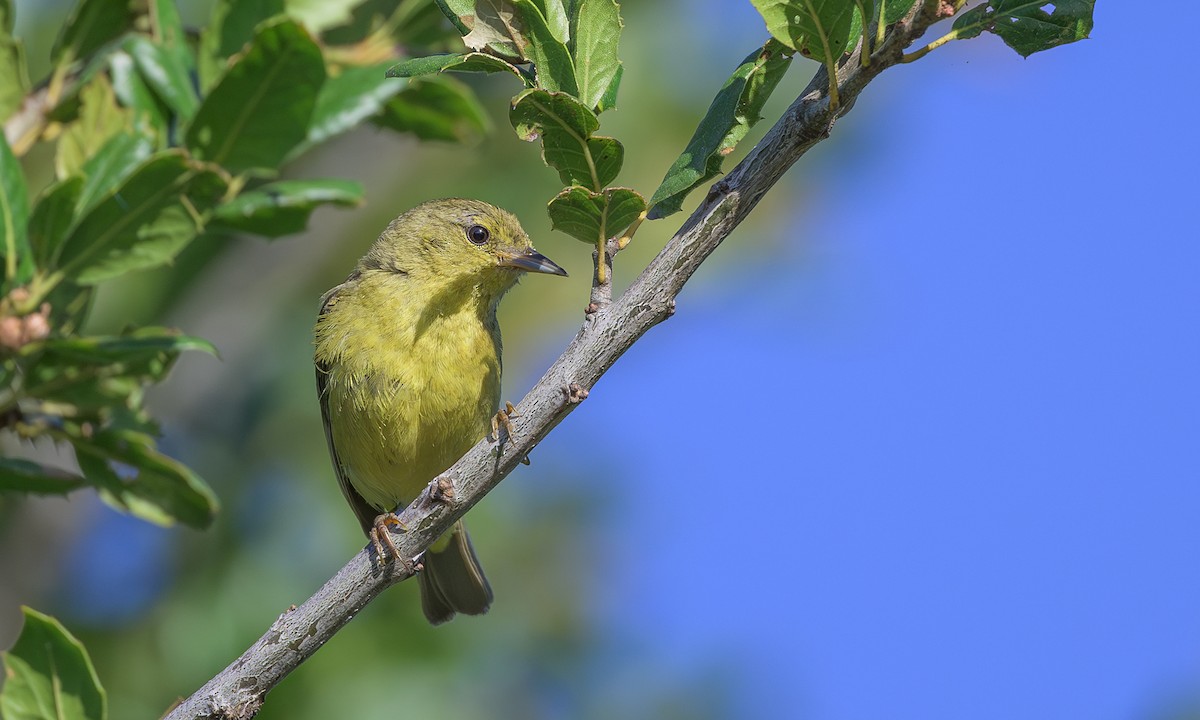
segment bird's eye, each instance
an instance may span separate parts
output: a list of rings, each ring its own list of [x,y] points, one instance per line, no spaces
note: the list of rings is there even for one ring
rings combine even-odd
[[[473,225],[467,229],[466,233],[469,240],[476,245],[481,245],[487,242],[490,236],[489,230],[481,225]]]

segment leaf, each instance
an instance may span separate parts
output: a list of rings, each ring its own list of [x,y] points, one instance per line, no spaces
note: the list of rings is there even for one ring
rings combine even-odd
[[[84,479],[58,468],[23,459],[0,457],[0,492],[15,492],[39,494],[65,494],[86,485]]]
[[[6,120],[16,109],[20,107],[29,88],[29,80],[23,43],[13,36],[14,13],[10,0],[0,0],[0,122]]]
[[[575,96],[580,95],[572,59],[566,45],[554,36],[541,12],[531,0],[514,0],[513,4],[524,27],[527,45],[522,48],[524,56],[533,62],[538,86],[547,90],[565,92]]]
[[[850,35],[855,6],[848,0],[750,0],[766,21],[768,31],[779,41],[806,56],[816,59],[829,68],[831,77],[836,76],[836,61],[852,47]]]
[[[514,3],[509,0],[475,0],[469,3],[457,2],[438,3],[445,11],[448,7],[459,20],[461,25],[470,30],[462,38],[464,43],[473,50],[490,51],[512,58],[525,58],[524,49],[528,43],[524,35],[524,26],[514,7]]]
[[[462,54],[448,54],[414,58],[394,65],[387,70],[386,76],[396,78],[410,78],[444,72],[477,72],[490,73],[507,71],[524,80],[524,76],[516,66],[494,56],[476,52]]]
[[[125,43],[124,47],[134,60],[141,75],[159,98],[182,120],[190,119],[199,105],[191,74],[191,68],[181,59],[181,55],[191,56],[185,51],[181,53],[172,50],[143,36],[134,36]]]
[[[281,181],[243,192],[231,201],[220,205],[214,212],[210,228],[239,230],[273,238],[303,231],[312,212],[320,205],[360,206],[363,202],[363,189],[358,183],[339,180],[309,180],[305,181]]]
[[[167,144],[167,131],[170,112],[150,88],[136,68],[133,58],[124,50],[118,50],[108,55],[107,59],[112,87],[118,103],[129,111],[132,117],[131,130],[134,135],[143,136],[154,140],[154,146],[162,147]]]
[[[580,185],[599,191],[615,179],[623,163],[623,147],[616,139],[591,135],[600,126],[595,114],[571,95],[536,89],[524,91],[514,99],[510,112],[510,120],[520,138],[531,142],[540,138],[543,144],[543,158],[546,164],[557,169],[564,185]]]
[[[149,358],[172,359],[185,350],[199,350],[216,356],[216,349],[208,340],[182,334],[176,330],[160,327],[142,327],[130,333],[118,336],[100,336],[57,338],[45,341],[40,345],[45,358],[58,362],[101,364],[120,363],[142,367]],[[165,374],[167,368],[150,372],[146,379],[161,379]]]
[[[56,176],[60,180],[79,173],[85,161],[92,156],[113,136],[132,125],[129,112],[118,106],[113,88],[104,74],[97,74],[80,93],[81,108],[78,119],[71,123],[62,134],[57,144],[55,159]]]
[[[589,191],[584,187],[574,186],[563,190],[549,202],[548,209],[553,229],[562,231],[584,242],[594,245],[617,235],[634,222],[647,206],[645,199],[637,192],[627,188],[611,187],[599,193]]]
[[[888,0],[884,6],[884,21],[885,25],[890,25],[900,20],[910,11],[917,0]]]
[[[261,26],[248,50],[238,58],[205,98],[186,133],[186,146],[199,158],[220,164],[234,174],[253,169],[275,170],[292,149],[304,141],[313,115],[319,90],[325,80],[324,61],[320,49],[306,31],[291,19]]]
[[[310,148],[350,129],[367,119],[381,112],[389,100],[404,89],[404,83],[386,79],[384,75],[386,64],[346,67],[339,75],[327,78],[320,89],[310,121],[305,140],[293,148],[288,155],[288,160],[297,157]]]
[[[1025,58],[1034,53],[1087,38],[1093,26],[1094,0],[1063,0],[1052,3],[1023,0],[992,0],[992,2],[973,8],[956,19],[953,28],[961,39],[974,37],[986,30],[998,35],[1008,46]],[[1046,12],[1046,6],[1052,7],[1052,12]]]
[[[685,149],[669,170],[650,201],[649,219],[665,217],[680,210],[684,197],[694,189],[719,174],[723,158],[729,154],[760,118],[761,109],[790,65],[791,57],[790,51],[772,39],[760,50],[748,56],[721,88]]]
[[[366,0],[286,0],[286,9],[288,15],[298,20],[313,33],[321,33],[328,29],[349,23],[353,20],[352,10]]]
[[[85,181],[79,196],[77,207],[80,212],[89,210],[107,193],[114,191],[132,172],[149,158],[154,149],[150,139],[142,135],[122,132],[109,138],[101,149],[86,160],[81,169]]]
[[[84,646],[54,618],[23,606],[24,626],[12,649],[1,654],[5,667],[6,679],[0,697],[0,716],[10,720],[40,720],[47,718],[66,720],[103,720],[107,719],[106,695]]]
[[[615,104],[615,86],[612,91],[613,98],[605,104],[610,88],[618,82],[621,69],[617,48],[622,27],[618,6],[614,0],[579,0],[576,4],[577,17],[575,27],[574,65],[579,87],[578,97],[588,108],[611,107]]]
[[[202,90],[206,93],[227,69],[226,59],[242,51],[253,38],[258,25],[267,20],[285,14],[285,0],[218,0],[213,6],[211,19],[201,34],[198,53],[198,73]]]
[[[77,59],[87,58],[104,45],[132,29],[137,15],[135,8],[138,0],[80,0],[67,19],[51,51],[51,61],[57,65],[69,64]]]
[[[168,150],[153,156],[145,162],[114,192],[106,196],[80,220],[63,243],[58,260],[62,275],[82,285],[89,285],[130,271],[144,269],[169,262],[199,231],[197,214],[213,206],[224,190],[224,182],[214,171],[188,160],[179,150]]]
[[[116,418],[143,429],[152,426],[142,407],[144,385],[164,379],[182,351],[196,349],[215,354],[213,346],[205,340],[187,336],[166,328],[146,327],[121,336],[52,339],[24,348],[25,395],[57,404],[61,409],[58,414],[78,424],[87,422],[97,425],[111,425]]]
[[[49,267],[68,231],[76,220],[76,213],[80,196],[84,185],[84,177],[75,176],[50,185],[41,194],[35,203],[28,224],[29,240],[37,266]]]
[[[5,272],[5,285],[10,289],[28,282],[33,272],[33,260],[27,233],[27,223],[29,214],[27,185],[21,165],[11,150],[6,140],[0,132],[0,254],[4,256]]]
[[[73,435],[68,437],[76,452],[77,459],[88,480],[101,488],[102,499],[119,509],[156,524],[169,526],[178,521],[201,530],[210,524],[219,507],[217,499],[207,484],[187,467],[157,450],[153,438],[142,432],[109,428],[95,433],[92,437]],[[121,478],[111,463],[120,463],[133,477]]]
[[[557,40],[565,45],[569,45],[571,38],[571,31],[569,14],[563,0],[534,0],[541,14],[545,19],[550,31]]]
[[[374,121],[377,125],[399,132],[410,132],[422,139],[464,143],[477,140],[488,132],[490,125],[487,113],[467,85],[448,77],[433,77],[409,82],[407,87],[387,104],[383,112]]]

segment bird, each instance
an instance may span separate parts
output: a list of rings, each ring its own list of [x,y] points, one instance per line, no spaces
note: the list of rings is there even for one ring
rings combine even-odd
[[[493,429],[494,419],[507,420],[500,406],[502,362],[500,329],[495,312],[502,297],[527,273],[567,276],[564,269],[536,250],[515,215],[483,201],[451,198],[425,202],[393,219],[343,282],[322,295],[314,333],[317,391],[331,459],[340,488],[382,563],[399,559],[387,525],[400,524],[393,511],[412,502],[427,485]],[[488,611],[494,596],[461,520],[424,552],[418,577],[422,607],[427,620],[436,626],[457,614],[478,615]]]

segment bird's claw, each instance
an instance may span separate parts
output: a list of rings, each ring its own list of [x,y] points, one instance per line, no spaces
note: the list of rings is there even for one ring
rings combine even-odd
[[[395,525],[403,532],[407,532],[407,527],[394,512],[388,512],[379,515],[374,519],[372,528],[369,533],[369,537],[374,548],[377,560],[381,566],[394,561],[400,562],[410,574],[414,571],[412,563],[403,556],[392,539],[389,525]]]
[[[519,414],[511,402],[505,402],[505,409],[497,412],[491,419],[492,436],[495,441],[500,441],[500,436],[499,432],[501,425],[505,429],[507,437],[511,437],[513,433],[513,427],[510,418],[519,416]]]

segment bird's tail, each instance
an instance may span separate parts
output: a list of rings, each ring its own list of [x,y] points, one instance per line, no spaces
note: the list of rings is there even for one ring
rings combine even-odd
[[[423,610],[429,622],[436,625],[449,620],[457,613],[469,615],[480,615],[487,611],[493,599],[493,593],[476,556],[464,526],[460,521],[450,530],[448,542],[443,539],[435,545],[445,545],[437,550],[430,548],[421,559],[424,569],[418,576]]]

